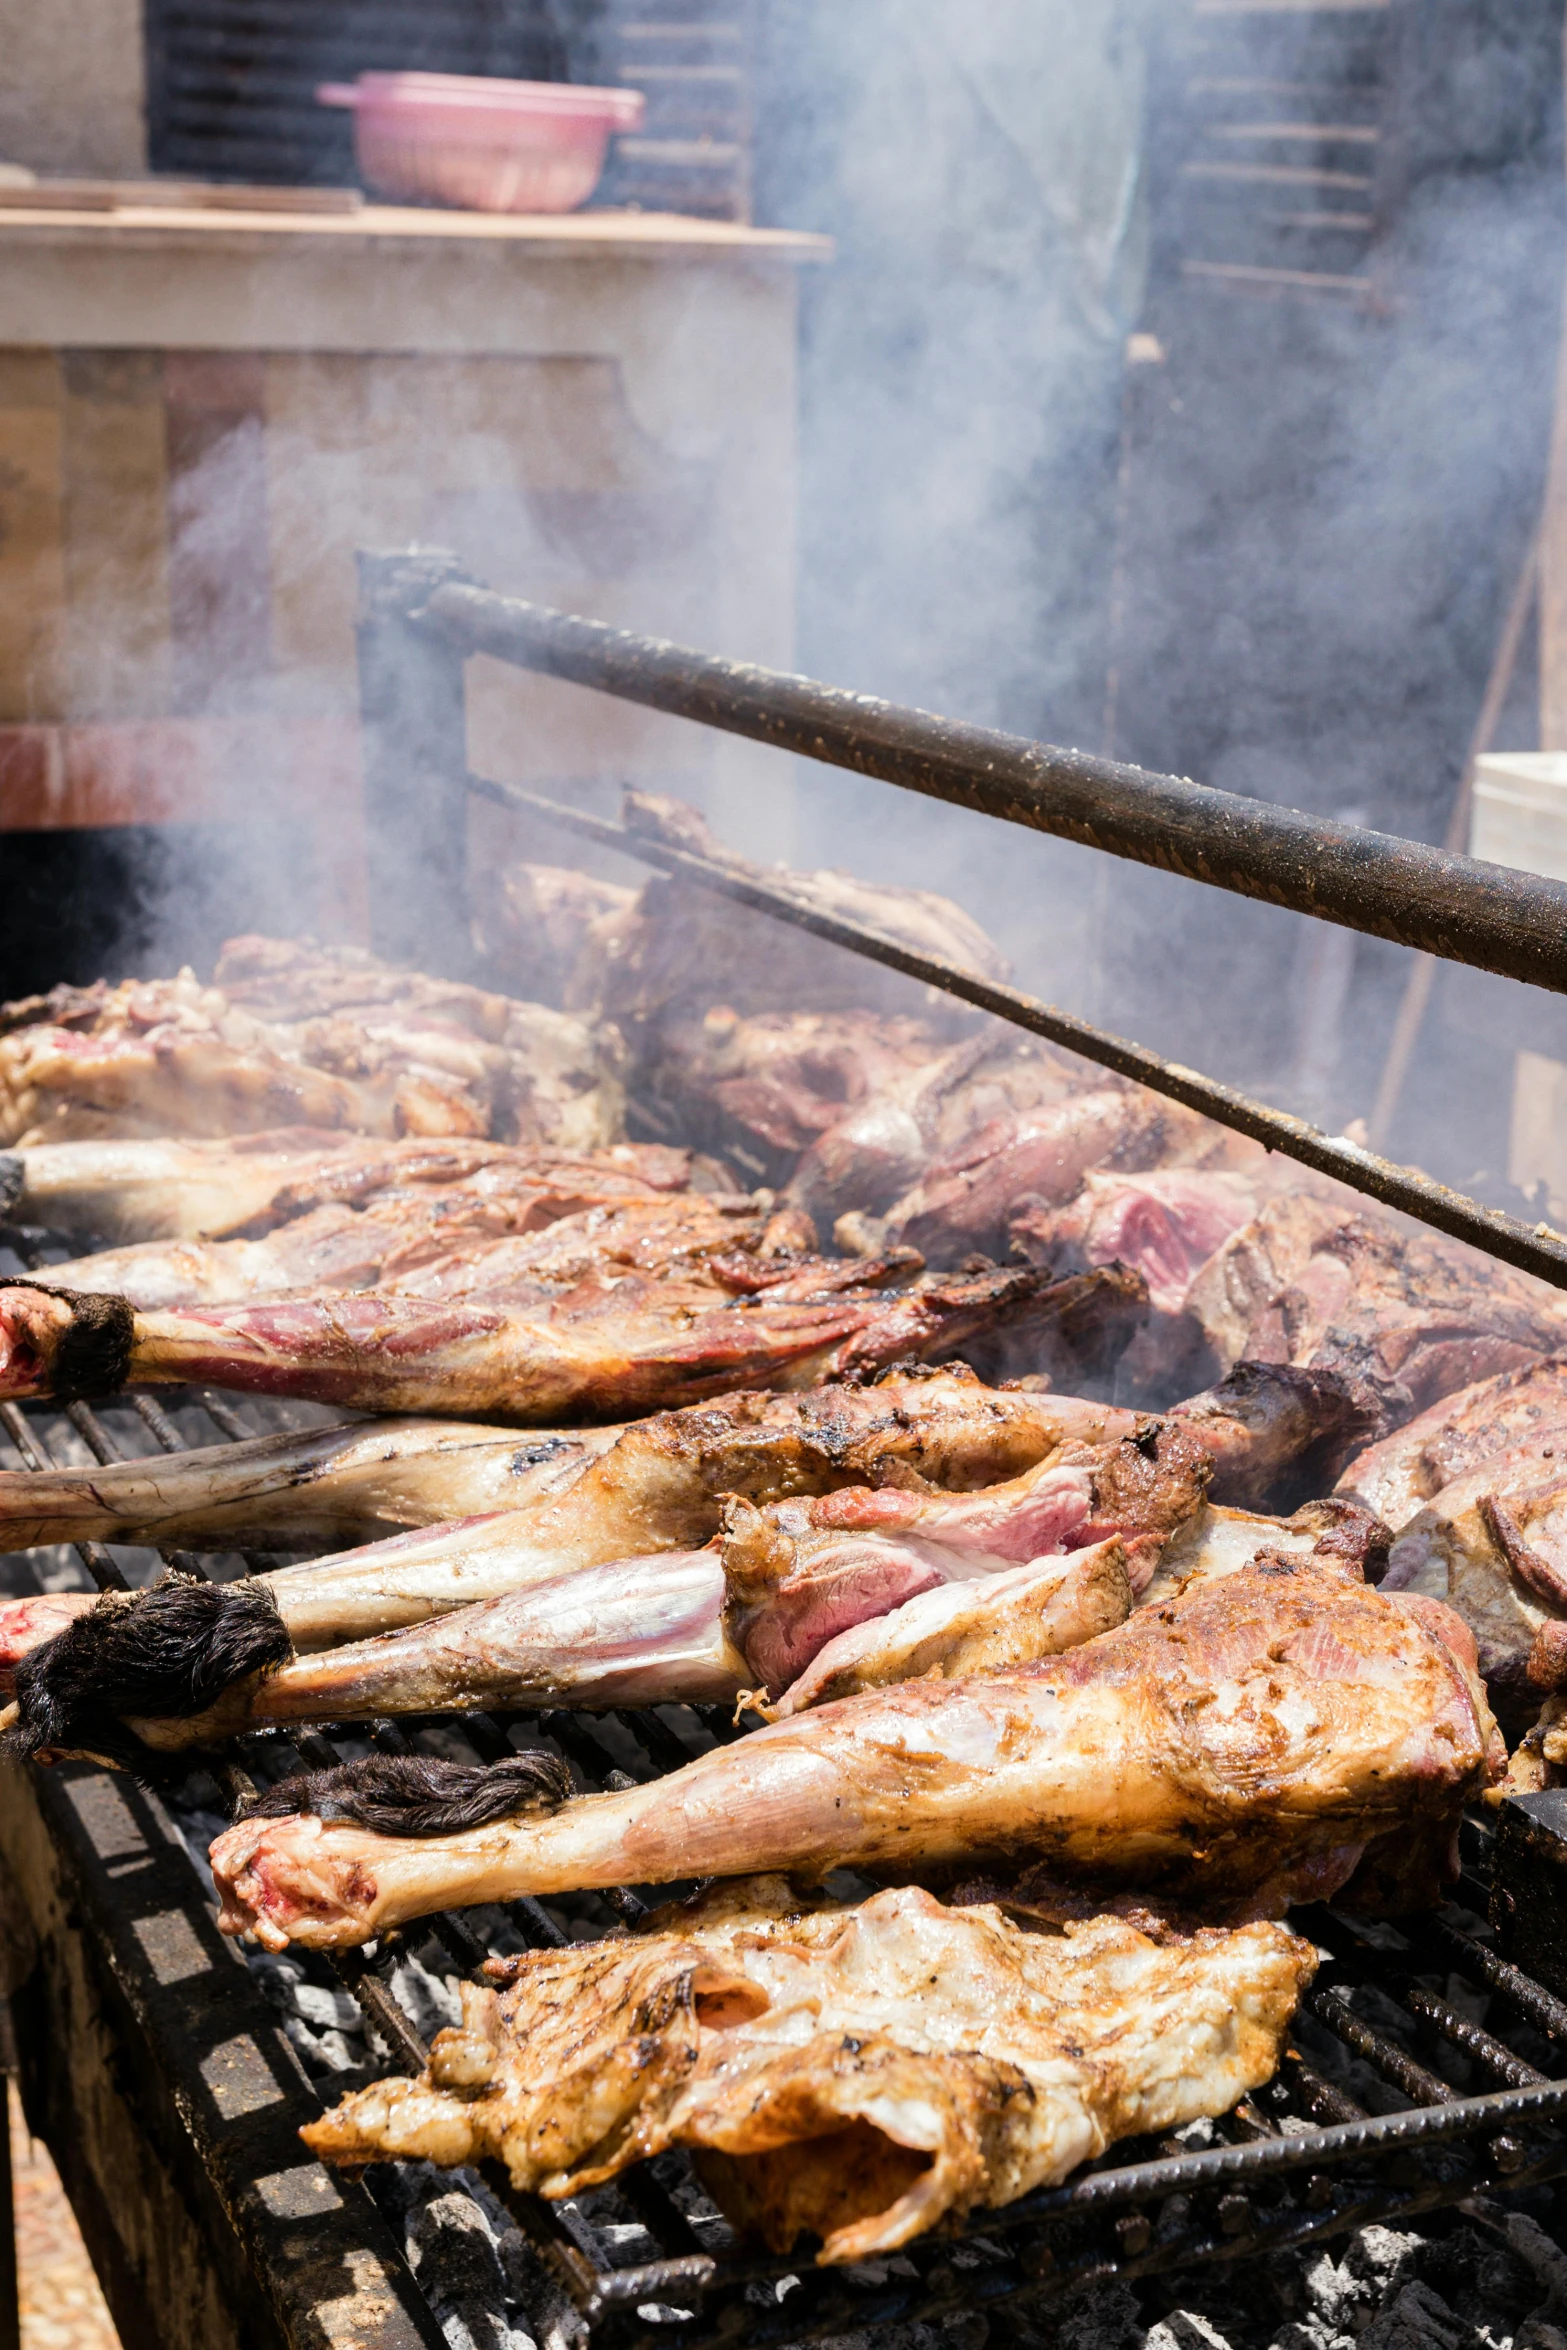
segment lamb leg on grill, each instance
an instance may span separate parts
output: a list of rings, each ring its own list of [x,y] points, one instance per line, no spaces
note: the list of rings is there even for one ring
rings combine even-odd
[[[1452,1821],[1501,1765],[1482,1687],[1462,1653],[1467,1635],[1433,1604],[1398,1603],[1308,1565],[1280,1560],[1258,1563],[1039,1666],[970,1681],[921,1681],[868,1692],[756,1732],[647,1787],[573,1801],[545,1820],[405,1843],[313,1817],[240,1822],[211,1851],[226,1933],[253,1933],[269,1947],[351,1945],[438,1908],[562,1891],[779,1869],[819,1878],[838,1865],[920,1876],[982,1864],[1036,1861],[1087,1883],[1131,1883],[1167,1898],[1271,1906],[1341,1886],[1373,1838]]]
[[[0,1540],[7,1549],[89,1540],[154,1544],[160,1548],[314,1550],[496,1512],[515,1512],[553,1494],[619,1437],[619,1428],[523,1431],[455,1421],[405,1419],[363,1422],[257,1437],[169,1456],[157,1455],[88,1468],[0,1472]]]
[[[1109,1269],[1048,1287],[1030,1270],[929,1277],[884,1294],[872,1284],[903,1268],[806,1264],[795,1277],[736,1304],[714,1283],[625,1279],[549,1293],[522,1303],[429,1300],[371,1292],[215,1309],[136,1314],[121,1298],[58,1294],[37,1283],[0,1286],[0,1395],[71,1397],[109,1394],[127,1382],[194,1382],[388,1412],[420,1411],[533,1425],[621,1417],[702,1398],[739,1384],[804,1386],[841,1372],[869,1374],[899,1359],[929,1360],[1025,1342],[1036,1355],[1046,1351],[1051,1330],[1117,1326],[1127,1336],[1143,1309],[1142,1283]]]
[[[507,1145],[476,1138],[410,1136],[397,1141],[290,1127],[229,1140],[128,1138],[43,1144],[0,1156],[0,1206],[20,1221],[75,1235],[133,1243],[164,1240],[194,1242],[265,1233],[299,1215],[327,1205],[357,1205],[387,1191],[492,1181],[508,1186],[535,1178],[542,1189],[575,1183],[588,1187],[575,1205],[617,1196],[684,1190],[697,1169],[689,1152],[658,1145],[617,1144],[584,1153],[546,1145]]]

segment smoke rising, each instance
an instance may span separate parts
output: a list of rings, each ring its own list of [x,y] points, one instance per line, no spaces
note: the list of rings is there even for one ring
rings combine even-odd
[[[1423,838],[1439,838],[1544,478],[1562,275],[1559,0],[1432,0],[1377,66],[1353,130],[1376,133],[1363,197],[1340,189],[1289,203],[1376,211],[1376,235],[1280,230],[1302,276],[1365,281],[1371,297],[1193,281],[1213,188],[1182,178],[1197,142],[1200,18],[1171,0],[768,0],[757,30],[758,217],[835,236],[834,264],[802,273],[797,666],[833,681]],[[352,668],[343,577],[353,544],[423,538],[454,545],[481,575],[544,600],[583,601],[631,625],[766,658],[759,616],[711,593],[704,535],[717,477],[700,445],[656,439],[623,401],[609,363],[410,360],[404,390],[349,357],[300,354],[254,374],[195,360],[169,381],[171,710],[234,723],[227,865],[206,834],[141,887],[134,959],[144,969],[208,947],[197,914],[342,935],[358,918],[332,877],[333,818],[307,829],[259,743],[267,723],[308,779],[326,727],[352,737]],[[1025,985],[1336,1126],[1368,1112],[1406,963],[1397,951],[832,772],[797,770],[792,827],[756,810],[770,853],[948,890],[997,937]],[[1457,974],[1440,984],[1394,1147],[1459,1180],[1502,1171],[1512,1038],[1567,1057],[1555,1004]],[[488,703],[478,690],[476,764],[524,734],[534,769],[610,778],[635,737],[625,713],[597,701]],[[1271,36],[1271,65],[1306,114],[1346,103],[1318,14]],[[552,487],[548,452],[564,418],[592,417],[603,488]],[[1535,682],[1526,663],[1505,717],[1502,743],[1532,747]],[[678,363],[700,372],[714,357],[692,325]],[[517,435],[546,461],[517,478]]]

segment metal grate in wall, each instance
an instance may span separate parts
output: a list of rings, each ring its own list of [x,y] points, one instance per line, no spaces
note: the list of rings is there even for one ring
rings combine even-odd
[[[343,0],[146,0],[149,159],[153,171],[206,180],[309,185],[352,185],[356,178],[350,116],[319,106],[314,94],[319,82],[352,78],[363,70],[426,70],[544,80],[597,80],[602,74],[599,33],[603,0]]]

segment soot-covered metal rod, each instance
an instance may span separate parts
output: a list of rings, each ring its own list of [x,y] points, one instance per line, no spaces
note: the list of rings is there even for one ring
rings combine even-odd
[[[1135,1081],[1481,1251],[1567,1290],[1567,1238],[1543,1223],[1533,1226],[1458,1193],[1415,1168],[1398,1165],[1341,1136],[1329,1136],[1311,1124],[1077,1018],[1011,987],[990,982],[956,965],[915,952],[867,927],[822,911],[801,895],[749,869],[726,866],[517,786],[469,776],[473,794],[527,812],[885,965]]]
[[[1145,864],[1541,987],[1567,993],[1567,885],[1121,763],[944,718],[793,675],[728,660],[505,596],[449,576],[408,612],[411,629],[465,654],[480,653]]]

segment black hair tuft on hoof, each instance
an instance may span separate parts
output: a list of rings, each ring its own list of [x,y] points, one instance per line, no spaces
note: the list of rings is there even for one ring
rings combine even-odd
[[[59,1402],[100,1400],[116,1394],[125,1386],[132,1364],[135,1336],[135,1312],[126,1298],[115,1293],[72,1290],[24,1275],[5,1279],[6,1289],[28,1289],[69,1302],[73,1310],[70,1322],[57,1339],[48,1358],[48,1396]]]
[[[524,1751],[486,1768],[421,1756],[373,1756],[319,1771],[297,1774],[278,1783],[242,1813],[245,1820],[310,1813],[325,1820],[350,1822],[390,1836],[415,1837],[454,1833],[534,1810],[554,1810],[573,1793],[567,1766],[552,1754]]]
[[[8,1740],[11,1752],[29,1756],[56,1750],[107,1754],[116,1739],[123,1745],[125,1717],[165,1720],[200,1715],[238,1682],[281,1668],[293,1656],[292,1642],[270,1592],[262,1583],[217,1584],[173,1577],[144,1591],[106,1593],[97,1605],[21,1660],[14,1676],[19,1719]]]

